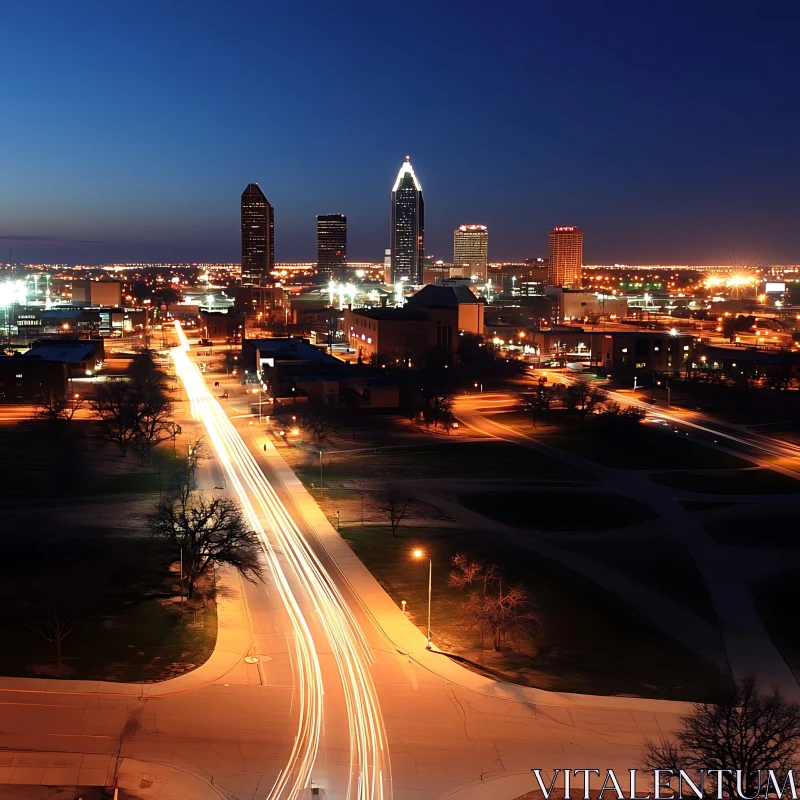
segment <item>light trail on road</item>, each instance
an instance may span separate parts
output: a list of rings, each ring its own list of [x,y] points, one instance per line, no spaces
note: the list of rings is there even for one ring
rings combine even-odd
[[[760,451],[770,456],[781,458],[800,458],[800,447],[787,442],[778,441],[772,438],[750,433],[742,435],[737,435],[724,427],[720,422],[718,428],[709,423],[703,424],[687,418],[691,411],[680,413],[668,408],[656,407],[635,397],[612,390],[606,390],[609,396],[621,404],[625,404],[639,408],[645,411],[650,415],[661,417],[676,425],[681,425],[709,435],[716,436],[734,443]],[[573,383],[580,378],[557,373],[557,377],[566,385]],[[542,370],[543,374],[548,375],[548,370]]]
[[[277,555],[280,551],[312,604],[333,653],[342,683],[349,725],[350,777],[345,795],[348,799],[354,794],[360,800],[384,800],[391,797],[391,777],[388,748],[377,694],[371,675],[373,656],[365,637],[343,597],[302,534],[240,435],[208,388],[199,370],[188,356],[189,345],[180,323],[176,321],[175,326],[180,345],[172,351],[176,372],[184,383],[194,416],[203,422],[216,453],[225,470],[251,525],[258,535],[293,627],[298,670],[300,713],[298,732],[289,762],[270,793],[269,800],[301,800],[308,788],[319,746],[323,709],[322,671],[311,631]],[[261,519],[266,519],[270,532],[266,531]]]

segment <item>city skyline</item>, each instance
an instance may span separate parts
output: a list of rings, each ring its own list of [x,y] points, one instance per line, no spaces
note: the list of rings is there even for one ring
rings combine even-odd
[[[0,62],[18,77],[5,95],[8,124],[0,139],[8,158],[0,192],[0,260],[102,263],[117,261],[238,261],[239,250],[235,198],[248,182],[259,181],[280,213],[276,260],[315,260],[314,215],[330,207],[349,215],[351,259],[378,262],[386,246],[385,174],[408,151],[425,180],[428,208],[426,251],[446,260],[453,227],[464,219],[479,219],[493,230],[493,257],[506,262],[546,253],[546,232],[563,219],[576,219],[592,244],[585,257],[593,263],[797,263],[800,259],[794,188],[797,166],[792,137],[798,112],[783,100],[798,61],[789,36],[800,14],[796,6],[764,9],[677,5],[666,9],[578,4],[568,17],[547,6],[496,10],[479,31],[468,8],[419,8],[408,78],[416,90],[402,97],[403,115],[383,99],[391,71],[382,54],[405,43],[405,30],[392,24],[388,9],[366,8],[352,18],[317,3],[309,15],[282,8],[270,16],[273,58],[288,66],[281,81],[270,84],[269,99],[257,78],[260,8],[241,19],[222,15],[209,3],[197,3],[190,21],[171,9],[150,16],[123,5],[96,15],[52,5],[42,17],[19,6],[4,21],[8,39]],[[451,126],[463,102],[463,67],[452,56],[455,41],[475,55],[470,94],[488,125]],[[333,69],[341,91],[319,101],[315,86],[322,69]],[[265,135],[230,124],[244,103],[254,100],[252,121]],[[334,123],[321,146],[309,121],[321,114]],[[550,57],[568,46],[576,55],[567,61]],[[770,113],[771,125],[740,125]],[[37,41],[37,60],[28,61],[27,42]],[[53,120],[70,118],[55,134]],[[681,41],[681,60],[673,58],[677,40]],[[170,201],[179,186],[183,202]],[[109,46],[120,56],[109,63]],[[537,59],[526,56],[532,41]]]

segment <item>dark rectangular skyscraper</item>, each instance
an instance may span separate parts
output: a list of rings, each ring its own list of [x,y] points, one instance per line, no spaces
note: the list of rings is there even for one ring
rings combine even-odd
[[[318,258],[317,267],[320,278],[327,280],[343,280],[347,257],[347,223],[345,214],[317,215],[318,239]]]
[[[392,190],[391,215],[391,279],[394,284],[404,279],[411,284],[420,286],[423,282],[424,230],[424,207],[421,186],[410,163],[407,155]]]
[[[257,286],[272,282],[271,272],[274,266],[274,210],[257,184],[253,183],[248,185],[241,197],[242,272],[242,286]]]

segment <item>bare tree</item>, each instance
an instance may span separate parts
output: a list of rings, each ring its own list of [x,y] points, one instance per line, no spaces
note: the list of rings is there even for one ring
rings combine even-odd
[[[593,413],[607,400],[607,393],[598,387],[593,386],[584,380],[578,380],[568,386],[563,396],[564,405],[570,411],[577,411],[583,420],[587,414]]]
[[[174,424],[171,418],[172,408],[167,395],[167,377],[156,365],[152,351],[144,350],[135,356],[128,368],[126,377],[113,379],[98,385],[98,395],[92,404],[104,437],[119,448],[124,457],[130,449],[138,450],[144,462],[156,446],[174,435]]]
[[[425,396],[425,403],[424,416],[427,423],[432,422],[435,429],[441,424],[448,424],[452,416],[452,411],[453,399],[450,395],[438,392],[434,392]]]
[[[51,594],[34,603],[27,603],[28,614],[27,618],[23,624],[54,645],[55,665],[57,670],[62,670],[62,654],[64,640],[81,624],[87,619],[86,615],[74,604],[56,594]]]
[[[471,588],[476,581],[481,579],[484,569],[484,565],[480,562],[473,560],[463,553],[457,553],[451,559],[454,568],[450,573],[448,577],[448,585],[452,587],[461,588]]]
[[[159,444],[175,436],[177,430],[174,422],[171,404],[164,398],[152,398],[139,405],[136,432],[133,444],[135,450],[139,452],[143,465],[149,457],[153,449]]]
[[[323,449],[326,442],[338,429],[329,418],[323,414],[317,413],[309,416],[306,420],[305,425],[311,432],[313,440],[318,449]]]
[[[388,485],[381,494],[378,509],[389,516],[390,523],[393,537],[397,537],[397,531],[405,515],[411,500],[407,497],[402,495],[394,486]]]
[[[800,747],[800,705],[785,699],[778,689],[761,693],[753,676],[733,685],[719,702],[694,704],[692,710],[680,719],[681,727],[671,741],[663,737],[657,742],[646,740],[646,764],[652,769],[671,769],[706,770],[705,776],[713,782],[715,777],[708,770],[723,770],[721,786],[714,785],[713,796],[735,797],[754,796],[762,791],[760,771],[797,769],[797,754]],[[730,773],[731,768],[741,770],[741,787]]]
[[[471,621],[471,625],[478,628],[481,634],[481,652],[484,648],[484,637],[488,634],[495,650],[516,645],[520,640],[528,638],[536,631],[541,635],[542,627],[539,616],[535,613],[524,590],[516,585],[504,591],[502,575],[495,564],[485,564],[460,553],[453,556],[451,561],[455,569],[450,573],[448,582],[450,586],[468,590],[463,605],[465,617]],[[482,586],[482,591],[475,589]]]
[[[557,391],[555,386],[541,383],[533,393],[521,395],[520,399],[522,410],[530,416],[533,422],[534,429],[536,426],[537,417],[541,416],[545,419],[556,397]]]
[[[92,401],[92,408],[98,419],[103,438],[117,446],[124,457],[136,439],[138,430],[137,419],[138,414],[134,388],[123,378],[113,378],[98,385],[98,397]]]
[[[49,420],[55,422],[64,422],[72,420],[76,413],[86,405],[85,399],[75,394],[70,398],[50,395],[42,400],[36,409],[35,416],[40,419]]]
[[[464,606],[465,613],[474,620],[474,624],[481,630],[482,636],[484,632],[490,635],[494,650],[499,651],[508,646],[514,646],[522,639],[530,638],[533,626],[541,628],[538,618],[531,612],[527,594],[518,586],[513,586],[504,592],[500,590],[497,594],[490,593],[482,594],[471,592]]]
[[[261,550],[257,534],[249,528],[238,504],[232,499],[221,497],[206,498],[193,489],[193,468],[189,467],[184,475],[176,476],[175,485],[168,495],[161,499],[146,520],[152,535],[166,540],[183,559],[184,576],[187,582],[189,598],[193,597],[196,583],[212,566],[226,564],[232,566],[249,581],[254,582],[263,578]]]

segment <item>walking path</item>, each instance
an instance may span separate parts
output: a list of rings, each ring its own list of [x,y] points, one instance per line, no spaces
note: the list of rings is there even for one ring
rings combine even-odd
[[[678,540],[686,546],[704,580],[717,615],[719,628],[728,662],[735,678],[742,679],[755,673],[766,685],[779,686],[792,698],[800,698],[800,688],[791,671],[769,636],[757,611],[747,582],[748,574],[742,573],[740,560],[727,548],[714,541],[699,521],[672,496],[673,490],[653,483],[643,471],[608,468],[538,441],[494,420],[488,419],[474,408],[474,398],[458,398],[454,410],[460,421],[477,430],[540,452],[594,475],[616,491],[648,506],[660,515],[656,523],[665,536]]]

